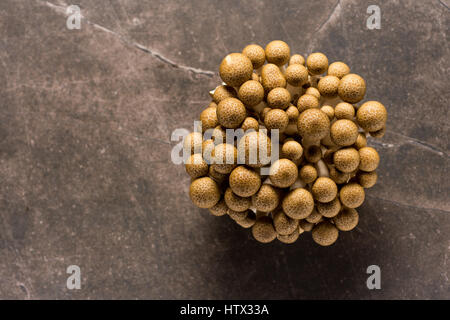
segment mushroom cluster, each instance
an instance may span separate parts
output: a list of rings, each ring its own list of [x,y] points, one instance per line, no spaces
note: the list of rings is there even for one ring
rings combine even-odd
[[[361,76],[351,73],[348,65],[343,62],[330,63],[324,53],[312,53],[306,59],[298,54],[291,55],[290,48],[284,41],[271,41],[265,48],[255,44],[247,45],[241,53],[231,53],[224,58],[220,65],[219,73],[223,83],[211,92],[212,102],[200,113],[201,132],[193,132],[185,137],[184,146],[190,156],[186,163],[186,171],[191,176],[190,197],[195,206],[208,209],[215,216],[227,215],[243,228],[251,228],[252,235],[259,242],[268,243],[276,239],[287,244],[294,243],[304,231],[311,231],[313,240],[319,245],[328,246],[337,241],[340,231],[350,231],[358,225],[359,216],[356,209],[364,203],[365,190],[375,185],[380,157],[374,148],[367,146],[367,137],[382,138],[386,130],[387,112],[382,103],[375,101],[368,101],[360,104],[366,93],[366,83]],[[245,133],[240,139],[230,138],[225,134],[227,129],[241,130]],[[250,161],[250,151],[256,151],[257,156],[265,152],[267,158]],[[279,134],[277,145],[268,137],[275,131]],[[278,159],[266,159],[277,150]]]

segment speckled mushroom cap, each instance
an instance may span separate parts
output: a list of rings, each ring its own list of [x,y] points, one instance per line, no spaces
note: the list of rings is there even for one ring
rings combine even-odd
[[[363,147],[358,150],[360,159],[359,168],[359,169],[363,171],[370,172],[376,170],[379,164],[380,160],[379,154],[378,153],[374,148],[370,147]]]
[[[324,216],[324,217],[331,218],[337,215],[341,209],[341,204],[338,198],[336,198],[331,201],[327,203],[323,203],[319,202],[317,204],[317,209],[320,214]]]
[[[220,85],[215,89],[213,94],[212,96],[214,103],[219,104],[219,102],[227,98],[234,97],[238,96],[237,95],[236,90],[232,87],[228,85]]]
[[[340,184],[347,183],[349,180],[351,176],[350,173],[345,173],[338,170],[334,167],[331,167],[329,170],[329,176],[336,184]]]
[[[296,230],[298,229],[299,223],[298,225],[298,220],[290,218],[290,217],[286,215],[283,211],[279,210],[274,214],[273,221],[274,226],[277,233],[281,235],[288,235],[292,233]]]
[[[380,102],[374,101],[368,101],[359,107],[356,114],[356,118],[359,125],[366,131],[373,132],[384,128],[387,120],[387,112],[384,106]]]
[[[250,228],[255,224],[256,220],[256,215],[251,211],[247,211],[247,214],[245,218],[240,220],[235,220],[236,223],[242,227],[246,229]]]
[[[318,89],[314,87],[310,87],[306,89],[304,94],[312,95],[313,96],[317,98],[318,99],[322,98],[321,97],[320,93]]]
[[[275,161],[270,168],[270,173],[269,178],[273,185],[280,188],[285,188],[291,186],[297,180],[298,174],[298,170],[297,165],[290,160],[286,159],[280,159]]]
[[[256,132],[250,132],[245,134],[240,140],[238,144],[239,162],[255,168],[264,166],[270,162],[271,152],[271,141],[269,137],[261,131]]]
[[[311,223],[306,220],[307,219],[301,219],[303,220],[299,220],[299,229],[303,230],[304,231],[309,232],[313,229],[314,225],[314,223]]]
[[[249,209],[251,205],[251,198],[247,197],[241,197],[237,195],[233,192],[231,188],[227,188],[224,195],[224,199],[227,206],[230,209],[237,212],[241,212],[245,211]]]
[[[353,121],[345,119],[341,119],[336,121],[331,125],[330,132],[331,138],[334,143],[339,146],[349,146],[353,145],[356,141],[358,137],[358,127]]]
[[[219,124],[216,111],[217,107],[208,107],[201,112],[200,116],[200,120],[202,124],[202,131],[204,132],[209,129],[212,129],[218,126]]]
[[[228,209],[227,212],[228,216],[233,220],[237,222],[237,221],[241,221],[245,219],[248,215],[249,210],[241,211],[235,211],[231,209]]]
[[[357,103],[363,99],[366,91],[366,85],[364,79],[358,75],[354,74],[349,74],[344,76],[341,80],[338,88],[338,92],[339,96],[343,101],[351,103]]]
[[[244,82],[239,89],[238,94],[238,96],[241,101],[241,102],[250,107],[254,106],[258,104],[263,100],[264,96],[264,89],[262,85],[261,85],[259,81],[251,80],[247,80],[249,81]]]
[[[247,130],[251,130],[258,131],[259,129],[259,124],[257,120],[255,118],[251,117],[247,117],[243,122],[241,125],[242,130],[247,131]]]
[[[320,104],[318,98],[310,94],[305,94],[301,96],[300,96],[297,102],[297,106],[299,113],[301,113],[306,110],[312,108],[319,108]]]
[[[356,210],[352,208],[343,208],[343,209],[337,216],[333,218],[333,221],[336,227],[341,231],[349,231],[355,228],[357,225],[359,221],[359,216],[357,210]]]
[[[290,104],[291,99],[291,95],[287,89],[283,88],[274,88],[268,93],[267,97],[267,101],[268,105],[272,108],[286,109]]]
[[[216,171],[220,173],[227,174],[233,170],[236,165],[237,161],[237,149],[233,145],[229,144],[218,144],[213,150],[211,154],[212,156],[213,166]]]
[[[307,221],[314,224],[318,223],[323,220],[323,218],[321,214],[315,209],[313,209],[313,212],[306,218],[306,222]]]
[[[264,216],[258,218],[252,228],[252,234],[256,240],[262,243],[268,243],[274,240],[275,239],[277,234],[273,225],[272,220],[271,218]]]
[[[341,188],[339,196],[341,201],[343,205],[349,208],[356,208],[360,206],[364,201],[365,197],[365,193],[363,187],[357,183],[350,183],[346,185],[345,185]]]
[[[296,64],[305,65],[305,60],[303,56],[299,54],[293,54],[290,59],[289,62],[289,66],[292,65]]]
[[[276,41],[272,41],[266,46],[265,51],[266,60],[270,63],[277,64],[275,65],[281,66],[289,62],[290,56],[290,49],[288,45],[284,41],[278,40],[274,40]]]
[[[311,183],[315,181],[318,175],[317,169],[313,166],[311,165],[304,165],[300,170],[299,175],[301,179],[304,183]]]
[[[334,62],[329,65],[327,74],[330,75],[332,75],[337,77],[340,79],[346,75],[350,73],[350,69],[348,65],[342,62]]]
[[[328,117],[325,113],[318,109],[308,109],[302,112],[299,116],[297,125],[299,134],[304,138],[314,140],[319,140],[325,137],[329,133],[330,127],[330,121]]]
[[[325,105],[320,108],[321,112],[322,111],[327,115],[330,120],[331,121],[335,116],[335,110],[332,106],[328,105]]]
[[[307,190],[303,188],[298,188],[291,191],[286,195],[282,201],[282,206],[284,213],[293,219],[304,219],[308,217],[312,212],[314,208],[314,200],[312,194]]]
[[[316,145],[311,145],[307,147],[305,151],[305,158],[308,162],[313,163],[317,163],[322,157],[322,151],[320,146]]]
[[[319,80],[318,85],[318,89],[321,95],[327,98],[331,98],[336,97],[338,93],[338,89],[340,82],[339,78],[335,76],[331,75],[327,75]]]
[[[202,134],[199,132],[190,132],[184,139],[183,146],[184,152],[189,153],[187,154],[201,153],[202,144],[203,138]]]
[[[354,145],[355,148],[359,150],[360,149],[366,146],[367,146],[367,139],[365,134],[363,133],[359,133],[356,141]]]
[[[260,188],[255,195],[252,196],[252,204],[258,211],[265,212],[270,212],[276,209],[280,202],[280,191],[273,186],[269,184],[263,184]]]
[[[246,81],[251,79],[253,71],[253,67],[252,63],[250,59],[244,55],[240,53],[231,53],[225,57],[222,61],[220,65],[219,72],[220,76],[225,83],[229,85],[234,87],[238,87]]]
[[[287,83],[286,84],[286,80],[278,66],[274,64],[268,63],[270,64],[266,64],[262,67],[261,74],[261,83],[263,86],[266,92],[270,92],[273,88],[281,87],[285,88]]]
[[[285,111],[284,111],[280,109],[272,109],[265,115],[264,119],[264,123],[267,129],[271,130],[275,129],[279,130],[279,133],[283,133],[286,129],[289,123],[289,119]]]
[[[259,69],[265,62],[265,53],[264,49],[260,46],[256,44],[252,44],[248,45],[243,49],[242,54],[249,58],[252,63],[253,67],[253,69]]]
[[[318,75],[322,74],[326,72],[328,68],[328,60],[326,56],[322,53],[316,52],[318,53],[313,53],[307,57],[306,64],[309,72],[313,75]]]
[[[283,143],[281,150],[281,156],[292,161],[294,161],[298,160],[302,157],[303,151],[301,144],[294,140],[290,141],[288,141]]]
[[[325,203],[329,202],[336,198],[337,192],[338,192],[336,183],[331,179],[327,177],[321,177],[317,178],[313,185],[311,189],[314,199],[320,202]]]
[[[357,150],[353,148],[349,147],[347,148],[343,148],[339,150],[336,151],[333,156],[333,159],[335,167],[342,172],[349,173],[354,171],[358,168],[360,161],[359,154]]]
[[[347,119],[351,120],[354,118],[355,114],[355,110],[352,104],[345,102],[341,102],[337,104],[334,111],[335,111],[335,115],[337,119]]]
[[[338,230],[333,224],[328,221],[324,221],[315,226],[312,231],[312,237],[314,241],[318,244],[322,246],[327,246],[331,245],[337,241],[339,235],[339,231]]]
[[[376,172],[377,171],[368,172],[364,172],[360,171],[356,176],[359,184],[364,188],[370,188],[374,186],[376,184],[378,176]]]
[[[219,202],[220,198],[220,192],[219,188],[217,184],[214,180],[209,177],[203,177],[195,180],[191,183],[189,193],[190,197],[192,201],[197,207],[202,208],[211,208]]]
[[[212,215],[217,216],[222,216],[226,214],[229,208],[227,206],[224,199],[222,198],[217,204],[210,208],[209,207],[209,211]]]
[[[217,117],[220,124],[221,125],[226,128],[232,128],[234,129],[239,127],[246,117],[247,113],[244,105],[239,99],[233,98],[226,98],[219,103],[217,109]]]
[[[292,233],[288,235],[285,235],[277,234],[277,239],[281,242],[285,244],[291,244],[296,242],[300,235],[300,234],[297,230]]]
[[[208,165],[203,158],[201,154],[194,154],[190,156],[190,157],[187,161],[185,167],[186,171],[189,175],[191,178],[195,179],[199,177],[207,175],[209,171],[209,167]]]
[[[308,70],[301,64],[290,64],[286,69],[285,75],[287,82],[291,85],[295,87],[299,87],[302,86],[308,82]]]
[[[233,192],[238,195],[242,197],[250,197],[254,195],[259,189],[261,185],[261,179],[259,174],[250,168],[243,166],[238,166],[232,171],[229,177],[229,184]]]

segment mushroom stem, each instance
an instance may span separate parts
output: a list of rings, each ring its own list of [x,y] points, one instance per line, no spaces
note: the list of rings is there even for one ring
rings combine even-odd
[[[294,183],[290,188],[290,190],[293,190],[299,188],[304,188],[306,187],[306,183],[302,180],[300,179],[302,178],[297,178],[297,179]]]
[[[327,166],[323,160],[319,160],[316,165],[316,168],[318,172],[318,176],[321,177],[329,177],[329,171]]]

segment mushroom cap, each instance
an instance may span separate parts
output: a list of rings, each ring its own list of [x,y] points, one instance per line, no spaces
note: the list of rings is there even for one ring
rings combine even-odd
[[[214,150],[215,146],[214,141],[211,139],[207,139],[209,140],[204,140],[202,144],[202,154],[203,158],[207,164],[212,164],[212,151]]]
[[[322,151],[320,146],[316,145],[311,145],[307,147],[305,153],[305,158],[308,162],[313,163],[317,163],[322,157]]]
[[[289,62],[289,66],[291,65],[298,64],[303,65],[305,64],[305,60],[303,56],[299,54],[293,54],[290,58]]]
[[[312,231],[312,237],[314,241],[318,244],[322,246],[327,246],[331,245],[337,241],[339,235],[339,231],[338,230],[333,224],[328,221],[324,221],[315,226]]]
[[[290,217],[286,215],[283,211],[279,210],[274,214],[273,221],[273,222],[276,232],[281,235],[288,235],[292,233],[298,229],[299,223],[298,225],[298,220],[290,218]]]
[[[354,171],[358,168],[360,161],[359,153],[356,149],[351,147],[347,147],[336,151],[333,155],[333,159],[335,167],[339,170],[345,173],[349,173]]]
[[[257,218],[255,223],[252,227],[252,234],[254,238],[258,241],[262,243],[268,243],[274,240],[275,239],[277,234],[273,225],[272,220],[272,219],[266,216],[262,216]]]
[[[258,81],[252,80],[248,80],[241,85],[238,92],[238,96],[242,103],[246,105],[251,107],[256,105],[260,103],[264,98],[264,89],[260,82]]]
[[[346,75],[350,73],[350,69],[348,65],[343,62],[334,62],[329,65],[327,74],[330,75],[332,75],[337,77],[340,79]]]
[[[312,230],[314,226],[314,224],[307,221],[306,219],[301,219],[303,220],[299,220],[299,229],[301,229],[308,232]]]
[[[334,143],[339,146],[349,146],[353,145],[356,141],[358,137],[358,127],[353,121],[346,119],[341,119],[336,121],[331,125],[330,132],[331,138]]]
[[[297,230],[292,233],[288,235],[285,235],[277,234],[277,239],[281,242],[287,244],[291,244],[297,241],[300,235],[300,234]]]
[[[246,56],[240,53],[231,53],[226,56],[222,61],[219,68],[219,73],[222,80],[227,84],[234,87],[237,87],[243,84],[247,80],[251,79],[253,71],[253,66],[251,60]]]
[[[289,119],[285,111],[284,111],[280,109],[272,109],[265,115],[264,119],[264,123],[267,128],[268,129],[272,130],[274,129],[278,129],[280,134],[286,130],[286,129],[289,123]]]
[[[359,216],[357,210],[353,208],[343,208],[341,212],[335,217],[334,216],[333,221],[336,227],[341,231],[349,231],[355,228],[357,225],[359,221]]]
[[[273,186],[269,184],[263,184],[257,192],[257,193],[252,196],[252,204],[258,211],[265,212],[270,212],[277,208],[280,202],[280,191]]]
[[[360,158],[359,169],[363,171],[370,172],[376,170],[379,164],[380,160],[379,154],[378,153],[374,148],[370,147],[364,147],[360,149],[359,150],[359,156]]]
[[[328,60],[326,56],[322,53],[318,52],[317,53],[313,53],[307,57],[306,64],[308,68],[309,73],[313,75],[318,75],[322,74],[326,72],[328,68]]]
[[[297,102],[297,107],[299,111],[299,113],[301,113],[306,110],[312,108],[319,108],[320,104],[318,98],[313,95],[309,94],[305,94],[301,96],[300,96]]]
[[[319,80],[318,85],[318,89],[321,95],[327,98],[329,98],[336,97],[338,93],[338,88],[340,83],[340,79],[338,77],[331,75],[327,75]]]
[[[327,177],[321,177],[317,178],[313,185],[311,189],[314,199],[320,202],[325,203],[329,202],[336,198],[338,190],[337,187],[336,183],[331,179]]]
[[[383,127],[382,129],[375,131],[369,132],[371,137],[377,138],[381,138],[385,135],[386,131],[386,127]]]
[[[384,128],[387,120],[387,112],[385,107],[380,102],[374,101],[367,101],[359,107],[356,114],[356,118],[359,125],[366,131],[373,132]]]
[[[322,111],[318,109],[314,108],[312,109],[308,109],[302,112],[299,116],[297,125],[299,134],[304,138],[311,140],[319,140],[325,137],[329,133],[330,127],[330,121],[327,115]]]
[[[248,215],[249,210],[241,211],[236,211],[229,209],[228,208],[227,213],[232,220],[237,221],[241,221],[245,219]]]
[[[260,46],[256,44],[252,44],[248,45],[243,49],[242,54],[249,58],[252,63],[253,67],[253,69],[259,69],[265,62],[265,53],[264,49]]]
[[[335,199],[330,202],[326,203],[317,202],[317,209],[320,214],[324,216],[324,217],[331,218],[335,216],[340,212],[341,208],[341,204],[338,198],[336,197]]]
[[[235,220],[236,223],[242,227],[247,229],[252,227],[255,224],[256,220],[256,215],[251,211],[247,211],[247,216],[243,219],[239,220]]]
[[[259,174],[253,170],[244,166],[238,166],[232,171],[229,177],[229,183],[230,187],[234,193],[242,197],[250,197],[254,195],[259,189],[261,185],[261,179]]]
[[[366,146],[367,146],[367,139],[365,134],[363,133],[359,133],[356,141],[354,147],[359,150],[360,149]]]
[[[318,99],[322,98],[321,97],[320,93],[318,89],[314,87],[309,87],[306,89],[304,94],[308,94],[313,96],[317,98]]]
[[[216,145],[211,154],[212,156],[212,160],[214,168],[217,172],[224,174],[228,174],[235,168],[237,161],[237,149],[233,145],[225,143]]]
[[[195,205],[200,208],[211,208],[219,202],[220,198],[220,192],[219,188],[217,184],[214,180],[209,177],[203,177],[195,180],[191,182],[189,193],[191,199],[194,204]]]
[[[308,184],[314,182],[317,178],[318,174],[317,170],[314,166],[310,165],[304,165],[300,170],[299,174],[301,179],[303,182]]]
[[[270,168],[270,173],[269,178],[273,185],[280,188],[285,188],[291,186],[297,180],[298,174],[298,169],[296,165],[291,160],[285,159],[279,159],[272,164]]]
[[[288,141],[284,142],[281,148],[281,156],[288,159],[292,161],[295,161],[300,159],[303,153],[303,149],[301,145],[301,144],[294,140],[290,140],[292,141]]]
[[[192,154],[196,153],[200,153],[202,152],[202,148],[203,136],[200,132],[192,132],[185,136],[183,144],[183,152],[186,153]]]
[[[304,219],[308,217],[312,212],[314,208],[314,200],[312,194],[307,190],[303,188],[298,188],[293,190],[292,190],[286,195],[282,201],[282,206],[284,213],[293,219]]]
[[[229,188],[231,187],[227,188],[224,195],[224,199],[227,206],[230,209],[237,212],[241,212],[245,211],[249,209],[251,205],[251,198],[247,197],[243,197],[239,196],[233,192],[231,188]]]
[[[209,167],[209,174],[208,172],[209,177],[213,178],[217,183],[221,183],[224,182],[227,178],[228,177],[227,174],[224,174],[219,172],[215,169],[214,165],[213,165]]]
[[[363,99],[366,91],[366,85],[364,79],[360,76],[356,74],[346,74],[341,80],[338,88],[338,92],[339,96],[343,101],[351,103],[357,103]]]
[[[290,64],[286,69],[285,75],[286,79],[287,82],[291,85],[295,87],[299,87],[302,86],[308,82],[308,70],[301,64]]]
[[[350,183],[348,184],[343,186],[340,191],[340,199],[343,205],[349,208],[356,208],[360,206],[364,201],[365,197],[365,193],[363,187],[357,183]]]
[[[266,64],[262,67],[261,74],[261,83],[263,86],[265,90],[265,92],[269,92],[273,89],[278,87],[282,87],[285,88],[286,86],[286,80],[278,66],[274,64],[268,63],[270,64]]]
[[[242,124],[241,125],[242,130],[247,131],[247,130],[251,130],[258,131],[259,129],[259,123],[255,118],[251,117],[246,117]]]
[[[335,115],[337,119],[346,119],[353,120],[353,119],[355,115],[355,109],[352,104],[345,102],[341,102],[337,104],[334,111],[335,111]]]
[[[243,136],[239,141],[238,145],[239,161],[240,163],[244,163],[251,167],[262,167],[270,162],[271,152],[271,141],[269,137],[261,131],[256,132],[250,131]]]
[[[265,55],[268,62],[268,63],[272,63],[281,66],[285,64],[289,61],[290,57],[290,49],[288,45],[283,41],[279,40],[275,40],[273,41],[272,41],[268,44],[267,45],[265,49]]]
[[[210,208],[209,209],[210,213],[215,216],[222,216],[226,214],[229,208],[227,206],[224,199],[222,198],[217,204]]]
[[[336,184],[340,184],[347,183],[351,176],[350,177],[350,173],[345,173],[338,170],[334,167],[330,167],[329,172],[329,176]]]
[[[219,103],[217,109],[217,114],[218,120],[221,125],[226,128],[232,128],[234,129],[239,127],[246,117],[247,113],[244,105],[239,99],[233,98],[226,98]]]
[[[234,97],[238,96],[237,95],[236,90],[232,87],[228,85],[221,85],[217,87],[216,88],[212,96],[213,100],[215,104],[219,104],[219,102],[227,98]]]
[[[296,126],[296,124],[298,119],[299,113],[298,108],[293,105],[290,105],[285,111],[288,116],[290,124],[291,123],[295,123]]]
[[[328,105],[325,105],[320,108],[321,112],[322,111],[327,115],[330,120],[331,121],[335,116],[335,110],[332,106]]]
[[[216,111],[217,107],[208,107],[202,111],[200,115],[200,120],[202,124],[202,131],[205,132],[206,130],[216,128],[219,123],[217,116],[217,112]]]
[[[192,179],[195,179],[199,177],[207,175],[209,170],[209,166],[208,165],[203,158],[201,154],[194,154],[189,157],[189,158],[186,163],[185,166],[186,171]]]
[[[376,184],[378,176],[377,175],[376,171],[369,172],[365,172],[359,171],[357,174],[357,179],[359,184],[364,188],[370,188],[374,186]]]
[[[267,97],[267,101],[268,105],[272,108],[286,109],[290,104],[291,99],[291,95],[287,89],[283,88],[274,88],[268,93]]]

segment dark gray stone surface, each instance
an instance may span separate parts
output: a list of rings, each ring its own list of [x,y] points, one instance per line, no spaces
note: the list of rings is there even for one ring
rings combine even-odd
[[[249,298],[294,299],[385,299],[428,298],[450,299],[449,106],[449,1],[260,1],[176,1],[78,0],[74,3],[52,0],[1,0],[0,8],[0,299],[113,299],[132,298],[245,299]],[[170,134],[176,128],[192,128],[193,122],[209,101],[208,91],[219,83],[218,65],[226,53],[240,51],[248,43],[255,42],[264,45],[275,38],[289,42],[293,52],[305,54],[322,50],[332,61],[343,60],[366,79],[368,86],[366,98],[380,100],[388,107],[389,130],[384,139],[372,144],[380,151],[379,183],[367,192],[367,200],[360,209],[361,224],[354,232],[342,234],[336,245],[329,248],[317,247],[307,233],[295,245],[289,246],[276,242],[266,245],[255,243],[248,231],[241,229],[229,219],[213,217],[205,210],[195,209],[187,195],[189,180],[182,167],[172,164]],[[79,4],[84,17],[81,30],[67,30],[65,10],[68,4]],[[366,288],[366,267],[372,264],[380,265],[382,272],[382,290],[371,291]],[[79,264],[82,274],[82,289],[70,291],[66,287],[66,267]],[[381,30],[366,30],[367,6],[379,3],[382,16]]]

